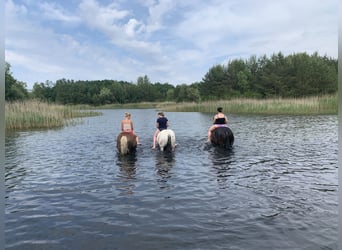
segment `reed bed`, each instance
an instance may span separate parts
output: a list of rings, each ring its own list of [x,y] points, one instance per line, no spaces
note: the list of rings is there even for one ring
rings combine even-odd
[[[162,105],[162,109],[166,111],[193,112],[206,112],[211,113],[216,112],[217,107],[222,106],[225,113],[246,114],[259,114],[282,115],[299,115],[322,114],[337,114],[338,110],[338,100],[337,95],[330,95],[301,98],[295,98],[259,99],[237,98],[236,99],[216,101],[209,101],[197,103],[183,103]]]
[[[144,109],[157,108],[159,104],[160,103],[154,102],[138,102],[140,103],[135,103],[117,104],[111,104],[101,105],[100,108],[103,109]]]
[[[75,107],[52,104],[47,103],[34,100],[19,102],[5,102],[5,118],[6,130],[22,130],[29,129],[52,128],[56,128],[76,123],[77,122],[76,118],[81,118],[79,117],[98,115],[98,112],[90,111],[82,111],[79,109],[75,109]]]

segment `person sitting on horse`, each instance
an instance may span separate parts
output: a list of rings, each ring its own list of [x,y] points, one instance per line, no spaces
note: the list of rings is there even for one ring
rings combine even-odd
[[[153,144],[152,148],[155,149],[156,147],[156,140],[159,133],[161,131],[168,128],[169,124],[168,119],[165,117],[163,112],[158,112],[158,117],[156,123],[156,128],[157,128],[154,134],[153,139]]]
[[[135,135],[136,136],[136,140],[137,144],[141,144],[139,143],[139,139],[138,137],[135,133],[133,127],[133,121],[131,119],[131,114],[126,112],[125,114],[125,118],[121,121],[121,131],[127,133],[131,133]]]
[[[210,142],[211,137],[211,133],[218,127],[227,127],[228,119],[226,115],[222,112],[222,107],[218,107],[217,109],[217,113],[213,118],[213,125],[209,128],[208,133],[207,143],[208,142]]]

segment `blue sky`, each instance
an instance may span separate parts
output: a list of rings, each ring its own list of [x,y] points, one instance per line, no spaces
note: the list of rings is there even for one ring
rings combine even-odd
[[[338,50],[338,0],[195,0],[191,1],[177,0],[47,0],[5,0],[5,59],[11,66],[12,75],[18,80],[26,83],[29,90],[37,82],[55,81],[62,78],[76,80],[98,80],[109,79],[135,82],[139,76],[147,75],[151,82],[169,83],[175,85],[199,82],[213,65],[226,63],[230,60],[238,58],[247,59],[252,55],[261,56],[281,52],[285,55],[302,52],[310,54],[317,52],[321,55],[337,58]]]

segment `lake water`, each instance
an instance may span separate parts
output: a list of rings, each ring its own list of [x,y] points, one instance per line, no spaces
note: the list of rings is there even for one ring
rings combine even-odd
[[[205,145],[207,130],[212,121],[212,114],[173,112],[165,112],[176,135],[177,145],[176,151],[170,154],[152,150],[151,146],[157,115],[156,110],[102,110],[103,116],[84,118],[82,123],[60,129],[11,133],[6,135],[5,151],[6,219],[5,237],[7,249],[249,249],[337,249],[338,209],[338,174],[337,157],[338,153],[337,116],[263,116],[229,115],[230,126],[236,138],[232,151],[225,151]],[[116,150],[116,137],[120,129],[120,121],[127,111],[131,113],[135,128],[142,144],[133,156],[120,157]]]

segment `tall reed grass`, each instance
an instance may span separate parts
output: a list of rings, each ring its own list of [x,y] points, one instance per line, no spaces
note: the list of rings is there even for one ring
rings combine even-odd
[[[80,117],[98,115],[98,112],[90,111],[82,111],[71,106],[66,106],[46,103],[34,100],[19,102],[5,102],[5,118],[6,130],[22,130],[27,129],[50,128],[55,128],[64,126],[72,124],[78,121],[74,119]]]
[[[229,100],[209,101],[197,103],[178,103],[163,105],[161,105],[161,108],[166,111],[195,112],[216,112],[217,107],[222,106],[225,113],[246,114],[253,114],[292,115],[326,114],[337,114],[338,110],[338,100],[337,95],[330,95],[301,98],[293,98],[261,99],[254,99],[238,98]]]

